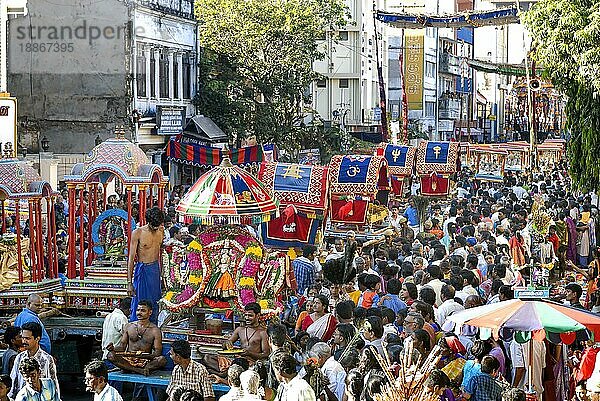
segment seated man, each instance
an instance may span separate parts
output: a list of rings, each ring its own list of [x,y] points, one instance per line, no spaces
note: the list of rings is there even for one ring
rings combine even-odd
[[[191,359],[191,348],[189,342],[185,340],[175,340],[170,350],[170,355],[175,365],[172,374],[170,382],[166,390],[167,395],[173,400],[174,390],[178,388],[183,388],[196,391],[203,395],[204,401],[215,401],[214,391],[213,393],[212,383],[207,370],[203,365]]]
[[[270,354],[270,349],[268,340],[266,330],[261,324],[259,319],[261,311],[261,306],[257,303],[253,302],[246,305],[244,309],[245,326],[236,328],[228,340],[223,345],[224,350],[233,348],[233,344],[239,340],[241,347],[244,351],[241,355],[247,359],[251,364],[257,360],[262,359],[267,359]],[[221,377],[226,377],[228,368],[231,364],[231,360],[224,357],[212,355],[205,355],[202,362],[211,373],[215,373]]]
[[[118,346],[114,346],[111,342],[106,348],[109,352],[107,358],[111,362],[116,366],[125,370],[148,376],[152,371],[157,370],[165,366],[167,362],[166,358],[162,354],[162,334],[160,329],[153,323],[149,320],[152,313],[152,302],[147,300],[143,300],[138,303],[136,313],[138,320],[127,324],[124,328],[123,336]]]
[[[270,348],[266,329],[261,325],[260,320],[261,308],[258,303],[254,302],[246,305],[244,309],[245,326],[236,328],[229,339],[223,345],[224,349],[233,347],[233,343],[239,340],[242,349],[245,351],[243,355],[253,362],[260,359],[265,359],[269,357],[270,353]]]

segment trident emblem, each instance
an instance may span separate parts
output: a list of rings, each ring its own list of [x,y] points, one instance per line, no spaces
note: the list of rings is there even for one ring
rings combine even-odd
[[[435,156],[436,159],[438,159],[441,152],[441,147],[439,146],[434,146],[433,149]]]
[[[391,154],[393,157],[393,161],[396,162],[397,162],[398,157],[401,155],[401,150],[399,149],[393,149],[391,153]]]

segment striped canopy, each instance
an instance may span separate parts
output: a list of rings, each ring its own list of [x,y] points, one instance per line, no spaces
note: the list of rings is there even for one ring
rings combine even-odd
[[[577,331],[588,328],[594,331],[600,327],[600,316],[596,317],[583,311],[557,304],[547,302],[530,300],[526,301],[515,299],[469,309],[449,316],[448,320],[454,322],[459,327],[465,324],[477,327],[488,328],[495,332],[503,328],[529,332],[542,329],[550,333],[561,333]]]
[[[231,164],[229,157],[225,157],[220,165],[201,176],[195,184],[190,188],[177,207],[177,212],[190,216],[199,218],[203,224],[219,223],[228,224],[236,224],[252,222],[257,223],[270,220],[272,216],[278,214],[278,202],[272,199],[268,192],[260,181],[244,170]]]

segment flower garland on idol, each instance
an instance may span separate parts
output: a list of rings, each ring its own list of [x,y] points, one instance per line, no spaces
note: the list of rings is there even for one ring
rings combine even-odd
[[[282,304],[276,299],[285,279],[285,267],[289,262],[285,254],[267,254],[260,242],[244,229],[238,226],[215,226],[209,228],[187,246],[187,280],[179,286],[171,287],[161,301],[167,309],[173,312],[180,312],[198,305],[218,309],[233,309],[235,313],[242,313],[244,306],[252,302],[258,302],[263,312],[263,318],[268,319],[282,310]],[[230,260],[227,272],[234,280],[237,296],[223,298],[206,296],[218,288],[218,277],[223,274],[221,261],[222,255],[226,255]],[[179,277],[170,277],[167,283],[173,283]]]

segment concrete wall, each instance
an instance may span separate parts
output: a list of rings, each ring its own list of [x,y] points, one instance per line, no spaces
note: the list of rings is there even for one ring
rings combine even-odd
[[[130,36],[128,21],[130,12],[124,2],[116,0],[98,2],[94,0],[57,0],[50,2],[35,1],[28,3],[29,13],[26,17],[9,21],[9,52],[8,57],[9,91],[19,99],[19,120],[28,119],[27,128],[20,127],[20,143],[37,152],[37,137],[46,136],[50,142],[50,151],[65,153],[80,153],[91,149],[98,134],[103,138],[108,137],[114,125],[126,123],[130,101],[127,78]]]

